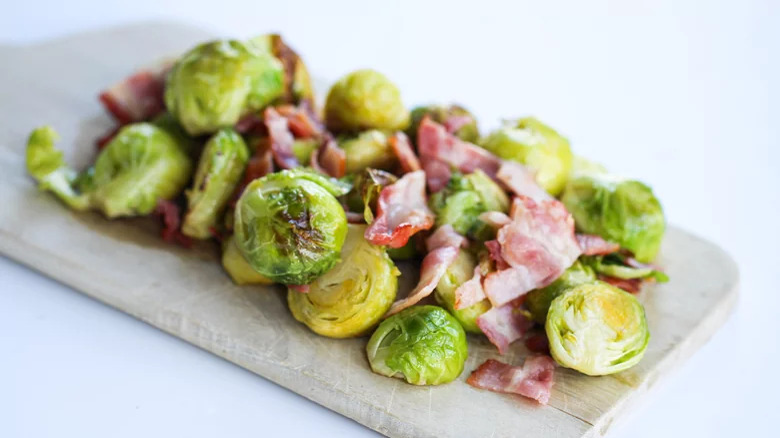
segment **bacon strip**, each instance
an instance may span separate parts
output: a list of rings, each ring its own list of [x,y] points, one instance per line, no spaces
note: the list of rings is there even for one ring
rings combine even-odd
[[[450,180],[452,172],[449,165],[441,161],[430,159],[425,161],[423,166],[427,177],[427,186],[431,193],[437,192],[445,188]]]
[[[460,285],[454,292],[455,297],[454,308],[457,310],[469,307],[480,302],[486,298],[482,285],[482,277],[481,266],[475,267],[473,277]]]
[[[420,270],[420,279],[414,290],[405,298],[394,303],[385,316],[389,316],[416,304],[421,300],[431,294],[448,268],[453,263],[459,252],[459,247],[445,246],[436,249],[428,253],[423,259]]]
[[[180,229],[181,225],[181,215],[179,205],[169,200],[159,199],[154,214],[159,215],[163,223],[163,228],[161,232],[162,239],[168,242],[178,244],[186,248],[192,247],[192,241],[189,237],[182,234]]]
[[[538,201],[553,199],[548,193],[537,184],[532,173],[526,167],[519,163],[510,161],[503,161],[500,166],[495,176],[497,180],[504,184],[508,189],[517,195],[526,196]]]
[[[262,139],[255,146],[255,153],[249,160],[245,171],[243,180],[236,188],[232,197],[231,205],[235,205],[235,203],[240,197],[245,189],[251,182],[268,174],[274,172],[273,156],[267,139]]]
[[[366,230],[364,237],[370,242],[376,245],[384,245],[394,248],[399,248],[404,246],[412,235],[422,230],[430,229],[434,223],[434,215],[427,205],[425,193],[425,173],[421,171],[416,171],[407,174],[394,183],[383,188],[377,201],[377,217]]]
[[[446,130],[450,133],[454,134],[464,126],[469,124],[474,121],[472,117],[467,115],[450,115],[444,122],[444,126]]]
[[[523,300],[521,298],[499,307],[494,307],[477,318],[477,324],[490,341],[498,348],[500,354],[506,353],[510,344],[523,336],[532,326],[534,323],[525,317],[520,308]]]
[[[551,357],[547,356],[527,357],[522,367],[512,366],[492,359],[488,360],[472,373],[467,380],[468,384],[477,388],[503,393],[515,393],[534,400],[544,405],[548,403],[553,383],[555,363]]]
[[[599,280],[603,281],[621,289],[627,292],[634,294],[640,292],[642,286],[643,280],[642,278],[627,279],[623,279],[599,274],[598,276]]]
[[[501,253],[501,247],[500,243],[496,240],[491,240],[484,243],[490,257],[493,261],[497,270],[504,270],[510,267],[508,263],[504,259]]]
[[[158,67],[137,72],[100,93],[99,99],[104,106],[121,125],[147,120],[162,112],[165,109],[163,95],[166,76],[173,64],[169,62],[164,62]]]
[[[407,173],[423,169],[419,159],[415,154],[408,137],[402,132],[397,132],[391,136],[389,140],[390,145],[399,161],[402,173]]]
[[[299,167],[300,164],[293,152],[292,147],[295,139],[290,129],[288,118],[284,117],[273,107],[268,107],[264,112],[264,121],[269,134],[271,149],[274,159],[278,167],[282,169],[289,169]]]
[[[549,200],[538,203],[529,197],[519,196],[513,202],[511,214],[512,222],[501,228],[497,234],[497,240],[501,248],[501,256],[511,268],[490,273],[485,280],[484,287],[486,294],[494,306],[501,306],[534,289],[545,286],[554,280],[579,257],[581,251],[574,234],[574,220],[558,200]]]
[[[428,116],[421,121],[418,131],[418,151],[423,161],[432,160],[441,161],[457,168],[464,173],[470,173],[477,169],[480,169],[493,178],[499,169],[501,160],[481,147],[464,141],[448,132],[444,126],[432,121]]]
[[[590,256],[595,255],[607,255],[619,251],[620,247],[617,243],[607,241],[598,235],[582,234],[577,233],[576,236],[577,241],[582,251],[582,254]]]
[[[451,224],[447,224],[440,227],[430,236],[426,240],[426,247],[428,251],[432,251],[438,248],[446,246],[461,247],[466,247],[468,244],[468,240],[464,237],[455,231]]]
[[[344,150],[339,148],[335,140],[328,134],[320,148],[311,155],[311,166],[316,170],[320,172],[336,178],[340,178],[344,176],[346,172],[346,155]]]

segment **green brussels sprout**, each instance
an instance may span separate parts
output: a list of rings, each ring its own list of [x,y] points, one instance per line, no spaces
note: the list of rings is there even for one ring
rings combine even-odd
[[[650,278],[660,283],[666,282],[670,279],[665,273],[648,265],[640,267],[627,266],[622,256],[618,254],[612,254],[604,256],[585,256],[581,257],[583,263],[591,267],[596,273],[615,278],[624,279],[646,279]]]
[[[411,112],[411,123],[406,132],[410,139],[416,142],[418,129],[421,122],[426,116],[430,117],[432,121],[442,124],[446,124],[450,120],[454,118],[461,118],[464,122],[455,130],[454,135],[467,142],[476,143],[479,138],[479,132],[476,117],[465,108],[458,105],[447,105],[449,106],[433,105],[416,107]]]
[[[416,239],[410,238],[407,243],[403,246],[399,248],[393,248],[387,247],[386,249],[388,254],[392,260],[400,261],[407,260],[417,257],[420,253],[418,249],[418,243]]]
[[[214,132],[221,128],[234,126],[242,116],[265,107],[284,93],[284,73],[282,63],[272,55],[253,44],[246,44],[239,41],[231,40],[204,43],[184,54],[174,66],[167,77],[164,96],[167,109],[171,112],[190,135],[196,135]]]
[[[477,265],[476,258],[471,254],[465,250],[461,250],[455,260],[449,267],[438,283],[435,290],[435,299],[448,310],[468,333],[483,334],[476,322],[477,317],[490,310],[491,304],[487,299],[468,307],[456,310],[454,307],[455,303],[455,291],[462,284],[474,276],[474,270]]]
[[[338,181],[309,170],[293,169],[270,174],[255,180],[247,186],[237,203],[234,215],[234,227],[237,246],[253,269],[276,282],[297,285],[309,284],[336,264],[347,233],[347,223],[345,213],[336,197],[347,193],[351,187]]]
[[[553,300],[549,310],[545,326],[552,357],[561,365],[592,376],[607,375],[628,369],[638,363],[644,355],[650,336],[647,325],[644,309],[636,297],[620,289],[602,282],[582,284],[570,289]]]
[[[435,306],[428,305],[410,307],[388,318],[380,324],[371,337],[367,346],[368,359],[373,372],[384,376],[401,378],[414,385],[437,385],[452,381],[458,377],[462,371],[467,357],[467,342],[464,330],[455,318],[442,308]]]
[[[299,163],[310,163],[312,153],[317,150],[320,145],[321,140],[314,138],[309,138],[305,139],[295,139],[292,145],[292,151],[296,158]]]
[[[525,165],[535,173],[536,182],[551,195],[556,196],[564,189],[572,164],[572,155],[568,140],[546,125],[534,118],[523,118],[514,123],[505,125],[481,141],[481,146],[498,156],[502,158],[519,162]]]
[[[188,236],[199,239],[205,239],[211,236],[210,229],[216,226],[223,212],[235,189],[242,179],[249,157],[249,149],[240,135],[230,128],[224,128],[211,137],[204,147],[194,178],[192,188],[186,192],[188,200],[188,209],[182,225],[182,233]]]
[[[294,103],[298,103],[304,100],[308,100],[312,101],[314,97],[314,91],[309,73],[303,61],[297,53],[289,46],[284,41],[280,35],[276,34],[266,34],[250,39],[249,43],[253,45],[263,52],[269,53],[276,57],[284,66],[285,82],[285,100]]]
[[[382,247],[373,245],[364,239],[366,226],[349,224],[347,236],[341,251],[341,261],[311,284],[308,294],[288,290],[288,305],[294,318],[308,326],[311,330],[321,335],[334,338],[342,338],[360,336],[377,324],[390,307],[395,299],[398,287],[398,277],[400,273]]]
[[[619,178],[611,175],[589,173],[579,175],[569,181],[562,197],[562,201],[567,209],[574,217],[577,229],[584,233],[597,234],[605,239],[618,243],[623,247],[633,252],[636,259],[642,262],[648,262],[654,259],[660,248],[665,228],[665,220],[661,204],[648,186],[638,181]]]
[[[223,267],[235,284],[240,285],[253,284],[268,285],[273,284],[273,281],[254,270],[249,264],[239,250],[235,242],[235,237],[231,235],[223,244],[223,251],[221,260]]]
[[[379,130],[370,130],[359,133],[355,136],[343,137],[339,139],[339,146],[344,150],[346,158],[346,173],[355,173],[368,168],[388,170],[392,169],[397,163],[397,158],[391,147],[387,134]]]
[[[436,227],[449,224],[459,233],[480,240],[489,240],[496,230],[479,220],[479,215],[488,211],[494,211],[507,212],[510,204],[509,199],[505,192],[481,170],[477,169],[476,171],[465,176],[455,173],[452,177],[446,188],[432,195],[429,202],[431,208],[436,215]]]
[[[192,167],[191,161],[175,137],[166,130],[149,123],[137,123],[123,127],[100,153],[93,167],[79,174],[65,165],[61,152],[54,148],[53,142],[57,139],[56,132],[50,127],[38,128],[32,133],[28,142],[26,159],[28,171],[38,181],[42,189],[51,191],[70,207],[77,210],[97,209],[110,218],[151,214],[160,199],[171,199],[179,193],[190,178]]]
[[[530,315],[532,320],[541,324],[545,323],[549,307],[553,300],[562,294],[568,289],[581,284],[591,283],[596,281],[596,276],[592,269],[587,265],[577,261],[563,273],[562,275],[546,287],[530,291],[526,296],[525,305]]]
[[[328,129],[334,132],[355,131],[370,129],[397,130],[404,130],[409,124],[409,113],[401,99],[400,91],[387,77],[376,71],[366,69],[353,72],[343,77],[332,86],[326,98],[325,111],[325,118]]]

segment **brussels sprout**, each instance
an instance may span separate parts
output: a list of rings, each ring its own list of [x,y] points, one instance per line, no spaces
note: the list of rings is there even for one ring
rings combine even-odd
[[[481,146],[502,158],[516,161],[525,165],[535,172],[536,182],[549,193],[556,196],[564,189],[572,164],[572,155],[568,140],[561,136],[550,127],[533,118],[524,118],[514,123],[506,125],[491,134],[481,142]]]
[[[206,144],[200,158],[191,189],[187,191],[188,205],[188,210],[184,218],[182,229],[183,234],[194,238],[205,239],[211,236],[210,228],[215,227],[226,205],[238,184],[241,180],[249,158],[249,150],[241,136],[231,129],[226,128],[217,132]]]
[[[628,369],[638,363],[644,354],[650,338],[643,306],[633,295],[603,282],[598,282],[575,286],[553,300],[549,310],[545,326],[552,356],[561,365],[594,376],[611,374]]]
[[[284,66],[286,90],[286,100],[292,103],[297,103],[303,100],[313,100],[314,93],[309,73],[304,63],[298,54],[289,46],[284,41],[280,35],[276,34],[266,34],[251,39],[249,43],[253,45],[263,52],[269,53],[276,57]]]
[[[236,285],[255,284],[268,285],[273,284],[273,281],[254,270],[249,264],[243,256],[236,245],[234,236],[230,236],[223,244],[222,265],[233,281]]]
[[[454,308],[455,300],[455,290],[463,283],[472,278],[474,274],[474,270],[477,265],[475,257],[465,250],[461,250],[455,260],[449,267],[440,280],[435,290],[435,299],[441,304],[454,316],[467,332],[482,334],[481,330],[476,323],[476,319],[491,308],[490,302],[486,299],[469,307],[457,310]]]
[[[397,164],[397,159],[391,147],[387,136],[384,132],[377,130],[369,130],[360,133],[356,136],[346,137],[339,139],[339,146],[344,150],[346,158],[346,173],[355,173],[368,168],[390,170]]]
[[[457,378],[463,370],[467,354],[467,342],[465,332],[456,319],[443,309],[436,306],[427,305],[411,307],[391,316],[381,323],[369,340],[367,348],[368,360],[373,371],[384,376],[403,378],[409,383],[417,385],[436,385],[449,382]]]
[[[321,140],[316,138],[308,138],[306,139],[297,139],[293,142],[292,147],[292,151],[296,158],[299,163],[310,163],[312,153],[317,150],[320,145]]]
[[[447,124],[455,119],[459,119],[463,122],[457,128],[454,133],[458,137],[466,142],[476,143],[479,138],[479,132],[476,118],[466,108],[454,104],[446,106],[434,105],[416,107],[411,112],[411,123],[406,132],[410,139],[416,142],[419,125],[424,117],[428,116],[434,121],[441,124]]]
[[[436,215],[436,227],[449,224],[459,233],[480,240],[491,239],[494,230],[478,219],[479,215],[487,211],[496,211],[507,212],[509,208],[509,199],[504,191],[483,172],[479,169],[474,172],[464,176],[456,173],[452,177],[446,188],[432,195],[429,202],[431,208]]]
[[[583,263],[591,267],[596,273],[615,278],[624,279],[651,278],[660,283],[666,282],[670,279],[664,272],[660,271],[649,265],[638,267],[627,266],[624,259],[618,254],[603,256],[582,256]]]
[[[261,109],[284,94],[284,73],[282,63],[270,54],[253,44],[246,44],[239,41],[231,40],[210,42],[199,45],[182,56],[172,69],[167,78],[164,96],[167,109],[171,112],[190,135],[194,135],[216,132],[219,128],[233,126],[244,114]]]
[[[100,210],[109,218],[124,216],[146,215],[152,212],[160,199],[171,199],[179,193],[190,177],[192,163],[175,137],[167,131],[149,123],[136,123],[123,127],[100,153],[94,166],[80,175],[65,165],[61,152],[54,148],[53,142],[57,139],[56,132],[50,127],[38,128],[32,133],[28,142],[26,159],[28,171],[39,182],[42,189],[51,191],[71,208],[78,210],[93,208]]]
[[[566,270],[561,276],[546,287],[530,291],[526,296],[525,305],[530,314],[532,320],[541,324],[545,323],[549,307],[553,300],[570,288],[582,284],[596,282],[596,276],[593,271],[589,266],[577,260],[573,265]]]
[[[336,196],[341,196],[349,190],[349,186],[312,171],[293,169],[267,175],[252,182],[245,189],[236,206],[234,214],[234,227],[237,246],[253,269],[276,282],[296,285],[309,284],[336,264],[347,232],[347,223],[344,211]]]
[[[618,243],[623,247],[633,252],[636,259],[642,262],[650,262],[659,251],[665,229],[665,221],[662,206],[649,187],[640,182],[602,174],[587,173],[578,175],[569,182],[562,196],[562,201],[575,220],[577,229],[585,233],[597,234],[605,239]]]
[[[332,86],[326,98],[325,111],[326,122],[328,129],[335,132],[350,131],[357,131],[369,129],[404,130],[409,124],[409,113],[401,99],[400,91],[390,80],[381,73],[371,70],[358,70],[343,77]]]
[[[382,247],[370,244],[363,236],[366,226],[349,224],[347,236],[341,251],[341,261],[311,284],[308,294],[289,290],[288,295],[288,305],[295,319],[307,325],[313,331],[326,337],[341,338],[360,336],[377,324],[390,307],[395,299],[398,287],[398,277],[400,273]]]

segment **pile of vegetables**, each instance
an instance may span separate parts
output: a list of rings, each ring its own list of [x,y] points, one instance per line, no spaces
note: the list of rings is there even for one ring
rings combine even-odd
[[[641,361],[650,337],[643,307],[635,296],[643,283],[668,280],[651,262],[659,251],[666,224],[662,208],[650,188],[641,182],[613,175],[601,166],[573,155],[567,138],[534,117],[509,121],[491,133],[481,136],[475,116],[458,105],[431,105],[408,110],[397,87],[381,73],[369,69],[351,72],[332,85],[322,110],[316,106],[308,72],[300,57],[277,35],[266,35],[246,41],[214,41],[198,45],[173,62],[136,73],[99,96],[119,127],[99,142],[100,149],[93,166],[79,172],[70,168],[54,145],[57,135],[49,126],[36,129],[29,138],[26,161],[29,174],[70,208],[80,211],[97,210],[109,218],[161,215],[164,239],[187,246],[194,240],[219,240],[225,272],[239,285],[284,285],[291,315],[319,335],[335,338],[368,336],[367,357],[374,373],[400,378],[414,385],[436,385],[454,381],[463,371],[468,353],[467,334],[486,337],[503,354],[521,338],[535,354],[519,366],[490,359],[472,372],[467,382],[475,387],[520,394],[546,404],[549,398],[555,364],[596,376],[624,371]],[[397,261],[420,265],[420,283],[406,296],[399,296]]]

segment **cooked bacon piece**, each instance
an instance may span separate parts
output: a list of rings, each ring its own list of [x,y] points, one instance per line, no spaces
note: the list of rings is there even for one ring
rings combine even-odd
[[[288,119],[289,128],[296,138],[310,138],[320,135],[324,132],[324,128],[322,124],[318,119],[307,103],[303,103],[298,107],[287,105],[277,106],[276,109],[280,115]]]
[[[464,173],[470,173],[477,169],[481,169],[489,176],[494,177],[498,171],[502,161],[481,147],[464,141],[448,132],[445,127],[425,117],[420,124],[418,131],[418,151],[423,162],[430,160],[442,161],[451,166],[455,167]]]
[[[468,115],[450,115],[444,122],[444,127],[449,133],[454,134],[461,128],[466,125],[474,121],[472,117]]]
[[[259,114],[255,113],[251,113],[244,116],[238,121],[234,127],[236,131],[242,134],[247,134],[251,133],[256,134],[267,134],[264,123],[263,118]]]
[[[553,200],[542,201],[538,203],[529,197],[519,196],[514,199],[511,211],[512,222],[501,228],[496,235],[501,248],[501,256],[511,268],[488,274],[484,284],[485,292],[493,305],[497,307],[509,302],[533,289],[545,286],[554,280],[578,258],[581,252],[574,233],[574,220],[559,201]]]
[[[162,112],[165,109],[163,95],[165,82],[165,78],[172,65],[169,61],[155,68],[137,72],[100,93],[99,99],[107,109],[121,125],[147,120]]]
[[[577,241],[582,251],[582,254],[590,256],[595,255],[607,255],[619,251],[620,247],[619,244],[607,241],[598,235],[582,234],[577,233],[576,236]]]
[[[451,179],[451,170],[449,165],[443,162],[431,159],[425,161],[423,166],[426,174],[428,188],[432,194],[445,188]]]
[[[489,211],[480,214],[478,219],[494,228],[498,229],[511,222],[511,218],[505,214],[501,212],[497,211]]]
[[[264,121],[268,131],[270,140],[270,148],[275,162],[280,169],[289,169],[301,166],[292,150],[295,139],[290,129],[288,118],[284,117],[274,107],[268,107],[264,112]]]
[[[598,277],[599,279],[623,290],[630,293],[635,294],[640,292],[643,281],[643,278],[625,279],[617,278],[599,274]]]
[[[273,158],[272,152],[268,143],[268,139],[261,139],[255,146],[255,154],[249,159],[242,182],[236,188],[232,197],[231,205],[234,205],[243,192],[247,185],[256,179],[260,178],[274,171]]]
[[[395,154],[399,161],[402,172],[405,173],[421,170],[422,168],[419,158],[415,154],[408,137],[402,132],[397,132],[390,137],[389,142]]]
[[[344,176],[346,172],[346,155],[344,150],[339,148],[335,140],[328,134],[320,147],[320,148],[311,155],[311,166],[316,170],[332,177],[339,178]]]
[[[466,382],[472,386],[496,392],[518,394],[532,399],[544,405],[549,401],[553,380],[555,365],[554,360],[548,356],[527,357],[522,367],[512,366],[492,359],[488,360],[470,375]]]
[[[520,338],[530,329],[533,324],[530,320],[525,317],[520,308],[524,297],[521,298],[499,307],[494,307],[477,318],[477,324],[490,341],[498,348],[500,354],[504,354],[507,351],[510,344]]]
[[[497,240],[491,240],[484,243],[489,255],[491,259],[495,264],[496,270],[504,270],[510,267],[508,263],[504,259],[501,253],[501,246]]]
[[[287,285],[288,288],[297,292],[302,293],[309,293],[310,289],[310,285]]]
[[[537,184],[532,173],[522,164],[510,161],[503,161],[500,166],[496,174],[496,179],[505,185],[513,194],[529,197],[537,201],[553,199],[548,193]]]
[[[370,242],[376,245],[384,245],[394,248],[401,248],[406,244],[411,236],[420,231],[430,229],[434,223],[434,215],[427,205],[425,191],[425,173],[421,171],[415,171],[407,174],[394,183],[383,188],[377,201],[377,215],[375,219],[367,229],[364,236]]]
[[[190,238],[182,234],[180,230],[181,220],[180,208],[175,202],[162,199],[158,201],[154,214],[159,215],[163,223],[163,228],[161,232],[161,236],[166,242],[175,243],[187,248],[191,247],[192,243]]]
[[[526,347],[530,351],[535,353],[544,354],[549,354],[549,341],[545,332],[543,330],[542,332],[536,333],[527,337],[524,343]]]
[[[454,292],[455,297],[454,308],[457,310],[469,307],[478,303],[486,298],[482,285],[482,277],[481,266],[475,267],[473,277],[460,285]]]
[[[458,255],[459,247],[445,246],[436,249],[428,253],[423,259],[420,270],[420,279],[415,289],[411,291],[407,297],[393,303],[386,316],[392,315],[404,309],[414,305],[432,293],[442,277]]]
[[[468,240],[454,230],[454,229],[449,223],[440,227],[431,235],[426,240],[426,247],[428,251],[432,251],[438,248],[446,246],[461,247],[466,247],[468,244]]]

